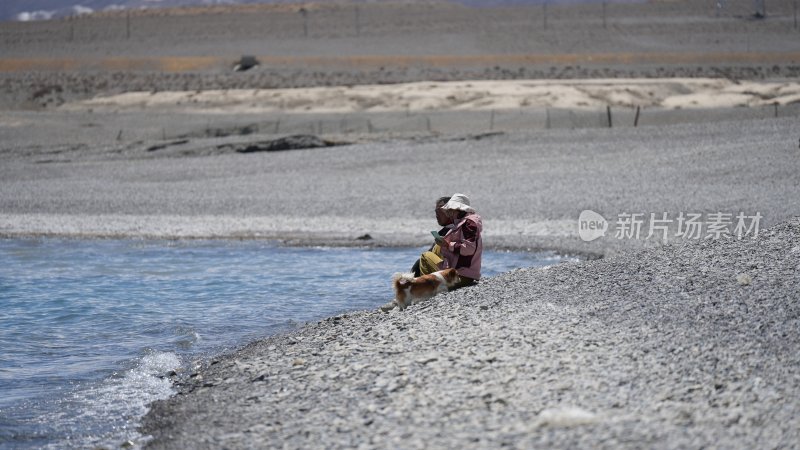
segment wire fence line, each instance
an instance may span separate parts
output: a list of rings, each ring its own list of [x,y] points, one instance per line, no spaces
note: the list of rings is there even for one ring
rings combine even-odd
[[[475,33],[484,34],[550,31],[572,27],[615,29],[641,25],[633,22],[643,18],[652,23],[697,19],[742,19],[767,18],[797,25],[798,0],[689,0],[666,2],[647,2],[638,4],[609,0],[578,6],[553,4],[547,1],[510,8],[402,8],[378,4],[357,4],[315,9],[300,7],[295,10],[266,10],[249,14],[238,13],[232,8],[230,17],[214,20],[215,15],[189,14],[159,14],[159,10],[114,12],[70,16],[48,21],[14,22],[0,22],[0,43],[10,44],[57,41],[84,42],[102,39],[116,41],[162,39],[223,39],[232,37],[231,27],[235,27],[237,35],[275,39],[296,38],[312,39],[359,38],[392,35],[412,35],[433,27],[444,33]]]
[[[136,137],[150,140],[167,140],[179,138],[207,138],[249,135],[282,135],[305,134],[324,136],[356,134],[380,134],[417,135],[435,134],[450,135],[472,135],[496,132],[520,132],[552,129],[629,128],[637,126],[658,126],[687,123],[698,123],[728,120],[760,119],[767,120],[786,117],[800,117],[800,104],[757,107],[719,108],[711,111],[703,109],[688,109],[674,110],[626,107],[612,107],[596,109],[529,108],[517,110],[471,111],[429,111],[409,114],[405,112],[350,113],[332,114],[267,114],[256,117],[252,115],[232,121],[218,120],[210,121],[205,125],[188,129],[150,130],[145,134]],[[138,131],[131,130],[126,132],[140,133],[147,128],[143,127]]]

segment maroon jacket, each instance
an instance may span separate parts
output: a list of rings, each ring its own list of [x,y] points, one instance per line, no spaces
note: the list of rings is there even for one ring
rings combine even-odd
[[[457,222],[454,227],[444,238],[445,242],[441,246],[441,252],[444,260],[441,264],[441,269],[454,268],[459,275],[476,280],[480,279],[482,250],[482,224],[481,217],[475,213],[469,213]]]

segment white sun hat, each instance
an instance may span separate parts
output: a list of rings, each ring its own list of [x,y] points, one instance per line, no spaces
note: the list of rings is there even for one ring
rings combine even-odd
[[[464,194],[456,193],[450,199],[442,208],[446,210],[458,210],[473,213],[475,212],[475,209],[470,206],[470,201],[468,197]]]

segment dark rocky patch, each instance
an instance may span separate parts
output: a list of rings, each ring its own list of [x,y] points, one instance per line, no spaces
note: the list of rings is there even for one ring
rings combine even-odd
[[[161,150],[172,146],[181,145],[188,143],[190,141],[187,139],[181,139],[179,140],[170,141],[150,146],[145,151],[150,152]]]
[[[478,141],[485,139],[504,135],[504,132],[488,132],[484,133],[472,134],[465,136],[460,136],[452,139],[452,141],[467,141],[471,140]]]
[[[192,138],[214,138],[234,136],[242,136],[254,134],[260,132],[260,125],[256,123],[243,125],[237,125],[226,127],[207,127],[201,130],[196,131],[178,136],[179,139]]]
[[[344,145],[349,143],[336,142],[325,140],[313,135],[293,135],[271,140],[239,144],[227,144],[216,147],[220,150],[233,151],[241,153],[270,152],[292,150],[320,148]]]
[[[253,56],[246,55],[241,57],[239,61],[234,64],[233,69],[236,72],[241,72],[246,71],[259,66],[260,62]]]

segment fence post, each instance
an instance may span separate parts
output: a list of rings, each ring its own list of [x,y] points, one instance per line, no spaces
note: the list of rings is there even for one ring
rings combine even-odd
[[[606,14],[607,2],[605,1],[603,1],[602,6],[602,10],[603,28],[606,29],[607,27],[607,18]]]
[[[355,20],[356,36],[359,37],[360,35],[360,9],[358,5],[356,5],[355,8]]]
[[[542,6],[543,10],[543,24],[544,30],[547,30],[547,6],[548,2],[546,1],[545,1]]]
[[[634,127],[638,127],[638,125],[640,114],[640,106],[637,106],[636,111],[634,123]]]
[[[761,16],[761,18],[765,18],[766,16],[766,0],[753,0],[753,7],[755,11],[754,14],[756,16]]]
[[[607,113],[608,127],[611,128],[612,128],[612,116],[611,109],[610,105],[608,106],[607,107]]]
[[[308,17],[307,19],[308,12],[306,9],[301,7],[299,11],[303,19],[303,31],[304,37],[308,38]]]

